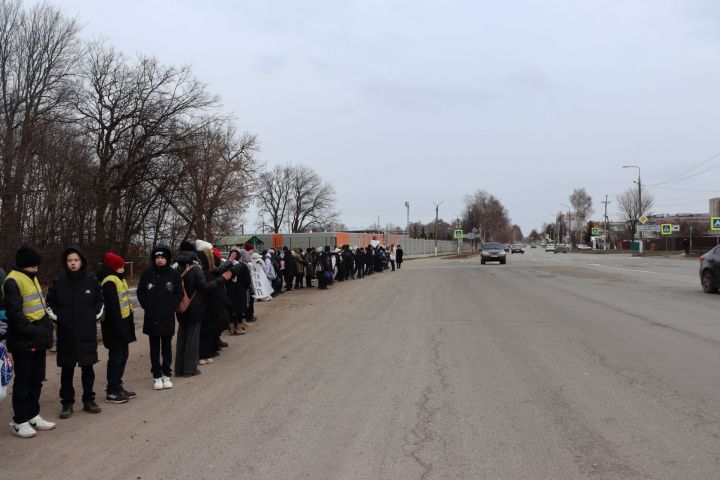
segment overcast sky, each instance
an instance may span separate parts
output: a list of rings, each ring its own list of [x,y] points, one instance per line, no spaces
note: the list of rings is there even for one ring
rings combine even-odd
[[[714,0],[583,0],[492,1],[470,0],[293,0],[135,1],[62,0],[54,2],[82,21],[85,38],[104,38],[121,51],[156,55],[165,64],[191,64],[197,76],[222,97],[224,111],[234,113],[239,129],[257,133],[262,144],[261,160],[268,165],[303,162],[334,184],[343,222],[358,229],[377,222],[405,225],[405,200],[411,203],[411,220],[429,221],[434,218],[433,201],[442,201],[440,216],[448,221],[461,212],[464,195],[483,188],[500,199],[526,234],[551,218],[575,187],[586,187],[600,219],[605,193],[611,199],[609,214],[617,216],[615,195],[632,186],[637,170],[620,168],[625,164],[641,165],[643,180],[656,196],[655,212],[707,212],[709,198],[716,195],[720,158],[705,162],[720,150],[720,3]],[[650,187],[687,171],[691,174],[713,167],[717,168],[686,180]]]

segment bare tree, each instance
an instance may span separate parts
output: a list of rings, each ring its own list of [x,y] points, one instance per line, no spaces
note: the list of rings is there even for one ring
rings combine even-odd
[[[621,217],[626,222],[630,234],[630,238],[635,238],[638,223],[641,215],[650,213],[654,203],[654,199],[651,193],[646,191],[642,197],[642,204],[641,206],[637,189],[631,188],[616,197]]]
[[[34,157],[37,133],[50,123],[65,116],[64,106],[67,102],[71,75],[79,54],[79,46],[77,35],[79,28],[76,20],[67,17],[57,8],[45,3],[40,3],[29,9],[24,9],[20,0],[0,0],[0,96],[2,103],[0,111],[0,154],[2,162],[2,175],[0,179],[0,228],[6,241],[11,244],[18,243],[22,234],[22,213],[25,209],[27,194],[25,187],[28,175],[34,167]]]
[[[569,200],[574,210],[578,233],[585,224],[587,219],[594,211],[592,205],[592,199],[586,192],[585,188],[576,188],[569,197]],[[572,233],[572,226],[570,226],[571,236],[574,242],[576,241],[576,237]]]
[[[261,173],[258,177],[257,193],[256,200],[258,208],[261,214],[268,214],[270,218],[273,233],[279,233],[287,212],[289,204],[290,191],[292,187],[292,176],[290,167],[277,165],[270,170]]]
[[[287,219],[290,232],[304,232],[314,228],[319,229],[336,221],[337,214],[334,210],[335,198],[335,191],[331,184],[324,182],[317,172],[308,167],[301,165],[293,166],[275,166],[272,170],[264,172],[259,176],[258,184],[257,203],[261,213],[267,213],[271,218],[273,229],[276,233],[280,231],[283,222]]]
[[[144,179],[153,172],[152,162],[171,152],[180,143],[179,126],[205,108],[216,105],[218,99],[206,92],[205,85],[194,78],[189,67],[162,66],[155,58],[139,57],[137,63],[131,66],[122,54],[100,43],[95,43],[90,46],[77,91],[75,106],[79,115],[78,122],[94,145],[97,164],[97,174],[94,186],[96,198],[95,233],[100,246],[119,249],[120,227],[127,228],[119,217],[122,210],[141,217],[148,214],[148,198],[141,198],[134,194],[144,186]],[[140,199],[142,204],[120,205]]]
[[[462,221],[463,227],[465,231],[469,231],[473,228],[478,228],[483,241],[507,241],[510,234],[511,225],[507,210],[497,198],[482,189],[473,194],[465,197],[465,206]]]
[[[291,167],[291,187],[289,193],[289,207],[291,232],[305,232],[314,227],[336,222],[337,214],[334,210],[335,200],[335,190],[331,184],[323,181],[319,174],[310,168],[302,165]]]
[[[192,234],[199,238],[204,238],[213,241],[215,236],[229,233],[239,222],[249,203],[255,182],[255,174],[258,164],[256,157],[258,146],[256,136],[248,134],[238,134],[230,121],[221,117],[212,120],[200,119],[201,127],[187,126],[182,135],[182,146],[172,158],[172,163],[176,165],[180,174],[179,180],[172,189],[163,189],[162,185],[155,185],[158,191],[162,191],[169,204],[186,223],[186,232],[183,238],[187,238]]]

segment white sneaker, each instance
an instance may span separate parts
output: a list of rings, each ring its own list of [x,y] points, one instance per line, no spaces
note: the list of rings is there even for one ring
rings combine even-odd
[[[162,387],[165,389],[169,389],[173,388],[173,385],[170,379],[170,377],[164,376],[161,378],[162,382]]]
[[[153,389],[156,390],[162,390],[163,388],[163,382],[162,378],[155,378],[154,380],[154,384]]]
[[[56,425],[54,422],[51,422],[44,419],[39,415],[37,416],[30,420],[29,419],[29,423],[34,429],[42,431],[54,429]]]
[[[11,429],[11,433],[17,437],[26,438],[30,438],[36,436],[36,431],[32,427],[29,422],[18,424],[12,422],[10,423]]]

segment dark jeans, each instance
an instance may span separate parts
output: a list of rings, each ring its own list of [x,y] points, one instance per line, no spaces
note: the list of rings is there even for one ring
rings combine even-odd
[[[392,271],[395,271],[395,262],[396,264],[395,260],[389,260],[392,268]]]
[[[163,376],[171,377],[172,371],[171,367],[172,363],[172,336],[153,336],[149,336],[150,349],[151,371],[153,378],[159,378]],[[160,358],[162,352],[162,363],[161,365]]]
[[[297,288],[302,288],[302,282],[304,274],[303,272],[299,272],[295,274],[295,283],[294,287]]]
[[[400,269],[401,267],[401,265],[403,261],[401,260],[397,260],[397,268]]]
[[[312,272],[308,271],[305,275],[305,279],[306,287],[311,288],[309,287],[313,287],[312,280],[313,280],[313,276]]]
[[[45,377],[46,350],[39,350],[32,352],[16,352],[11,355],[14,363],[14,377],[12,403],[14,412],[13,421],[18,424],[25,423],[39,414],[40,409],[39,400],[42,387],[42,383]]]
[[[61,379],[60,398],[63,405],[73,404],[75,400],[75,390],[73,384],[73,379],[75,370],[75,366],[63,366],[61,369]],[[82,399],[83,403],[87,402],[94,401],[95,395],[93,388],[95,377],[94,369],[92,365],[81,366],[81,377],[83,392]]]
[[[320,289],[326,289],[327,287],[327,272],[323,271],[317,273],[318,281],[318,285]]]
[[[176,346],[176,359],[175,363],[176,375],[192,375],[197,369],[199,357],[200,322],[188,325],[180,324],[178,328]]]
[[[123,387],[123,383],[122,379],[125,369],[129,354],[129,348],[126,343],[124,346],[108,349],[107,376],[107,387],[106,392],[109,394],[118,393],[122,391]]]

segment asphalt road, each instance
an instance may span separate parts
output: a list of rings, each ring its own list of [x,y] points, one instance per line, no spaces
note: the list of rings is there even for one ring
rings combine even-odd
[[[401,270],[334,286],[329,292],[297,291],[258,307],[259,322],[245,337],[229,337],[230,347],[198,377],[175,380],[175,389],[153,392],[144,335],[133,347],[125,384],[138,391],[138,397],[125,405],[100,404],[105,410],[96,416],[80,412],[32,440],[13,439],[6,427],[0,435],[0,478],[147,479],[370,479],[720,479],[720,296],[703,294],[697,276],[697,261],[608,255],[555,255],[533,249],[510,257],[507,265],[480,265],[478,258],[413,260]],[[50,357],[42,414],[56,420],[58,373]],[[96,367],[98,393],[104,386],[104,362]],[[10,419],[10,403],[0,404],[0,417]]]

